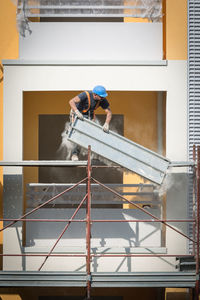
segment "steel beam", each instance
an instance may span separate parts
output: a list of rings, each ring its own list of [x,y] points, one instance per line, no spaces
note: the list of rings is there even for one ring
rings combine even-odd
[[[25,161],[0,161],[0,166],[30,166],[28,167],[34,166],[32,167],[39,166],[64,166],[87,166],[87,161],[82,161],[60,160],[44,160],[46,161],[40,160],[32,160],[28,161],[24,160]]]

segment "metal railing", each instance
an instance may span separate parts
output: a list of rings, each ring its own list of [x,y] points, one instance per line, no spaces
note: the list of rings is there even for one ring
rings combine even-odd
[[[194,154],[194,163],[189,162],[184,164],[193,168],[194,176],[194,207],[193,218],[181,220],[175,219],[160,219],[136,203],[128,199],[119,193],[92,177],[91,152],[91,148],[89,145],[88,150],[88,155],[87,164],[83,163],[82,165],[86,165],[87,171],[87,177],[86,177],[70,187],[39,205],[23,215],[19,218],[13,219],[1,219],[1,221],[11,221],[0,230],[1,232],[10,227],[19,221],[26,222],[67,222],[67,223],[54,244],[48,253],[24,254],[26,253],[14,254],[1,253],[0,256],[27,256],[25,257],[34,256],[39,257],[43,256],[45,258],[38,270],[39,271],[42,269],[49,257],[85,257],[86,261],[87,285],[87,300],[91,299],[91,262],[93,257],[178,257],[183,257],[194,256],[196,264],[196,280],[195,297],[198,298],[199,292],[199,228],[200,222],[199,218],[200,210],[199,200],[200,194],[200,146],[193,148]],[[193,243],[193,253],[190,255],[164,254],[115,254],[91,253],[91,225],[96,222],[128,222],[126,223],[135,222],[159,222],[187,239]],[[151,217],[151,219],[143,220],[95,220],[91,218],[91,184],[92,182],[99,185],[121,199],[123,203],[127,203],[132,206],[143,212],[147,215]],[[47,219],[28,219],[27,217],[33,213],[56,199],[66,193],[72,190],[85,181],[87,187],[85,195],[71,217],[68,219],[55,219],[51,220]],[[60,240],[69,227],[72,222],[84,222],[86,225],[86,254],[58,254],[52,253]],[[188,236],[170,224],[172,222],[184,222],[193,223],[193,237]],[[80,209],[86,202],[86,220],[74,219]],[[25,163],[17,163],[17,166],[27,165],[31,166],[42,165],[29,162]],[[0,162],[0,166],[11,166],[16,164],[12,163]],[[68,165],[67,163],[63,162],[63,165]],[[178,162],[176,165],[179,166]],[[55,161],[54,165],[56,165]]]
[[[98,3],[94,1],[89,3],[88,2],[80,1],[72,4],[71,1],[66,0],[61,2],[51,0],[47,1],[38,0],[33,3],[32,1],[28,0],[18,0],[17,11],[18,14],[22,13],[27,17],[77,17],[82,18],[86,17],[88,18],[93,17],[97,18],[101,17],[106,18],[121,18],[126,17],[143,18],[147,18],[154,21],[160,21],[162,17],[162,0],[156,1],[153,0],[144,4],[143,2],[139,0],[133,5],[131,1],[127,0],[125,5],[124,1],[103,1],[99,1]]]

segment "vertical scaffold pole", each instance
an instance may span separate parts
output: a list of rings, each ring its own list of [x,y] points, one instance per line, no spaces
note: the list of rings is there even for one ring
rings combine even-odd
[[[197,222],[196,217],[196,183],[197,177],[196,179],[197,173],[196,165],[194,163],[193,172],[193,220],[195,220],[195,222],[193,222],[193,241],[194,239],[193,246],[193,254],[195,257],[195,252],[196,246],[195,242],[196,238],[196,220]],[[193,145],[193,161],[196,162],[196,147],[197,146]]]
[[[86,232],[86,248],[87,252],[86,261],[87,281],[87,300],[90,300],[91,296],[91,269],[90,271],[91,264],[90,266],[91,260],[91,146],[88,146],[88,160],[87,171],[88,175],[87,188],[87,205]]]
[[[197,196],[196,194],[197,201],[196,218],[196,255],[196,299],[200,298],[199,297],[199,228],[200,222],[199,222],[200,204],[200,167],[200,146],[198,146],[197,149]]]

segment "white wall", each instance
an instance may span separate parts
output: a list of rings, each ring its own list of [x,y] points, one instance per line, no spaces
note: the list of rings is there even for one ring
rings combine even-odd
[[[113,23],[109,22],[103,23],[89,23],[81,22],[63,23],[31,23],[32,34],[24,38],[20,35],[19,48],[19,59],[44,60],[86,61],[98,61],[137,60],[162,60],[162,23]]]
[[[173,161],[187,161],[187,61],[169,61],[167,66],[84,66],[78,66],[60,65],[50,66],[46,65],[42,66],[33,65],[25,66],[12,66],[12,61],[9,65],[4,63],[4,160],[9,160],[13,161],[22,159],[22,123],[23,117],[22,106],[22,100],[23,91],[75,91],[91,89],[96,85],[100,83],[104,85],[108,91],[167,91],[166,124],[166,157]],[[12,142],[14,148],[10,147]]]
[[[167,66],[162,65],[148,66],[131,65],[127,66],[105,66],[101,65],[95,66],[73,65],[55,65],[51,66],[47,65],[23,65],[14,66],[15,61],[4,62],[4,160],[9,161],[18,161],[22,159],[23,155],[23,126],[22,122],[23,118],[23,91],[36,91],[87,90],[100,83],[106,86],[108,91],[167,91],[166,112],[166,156],[173,161],[183,161],[187,160],[187,61],[169,61]],[[181,184],[169,197],[167,213],[174,212],[174,201],[176,201],[176,206],[177,218],[186,218],[187,192],[178,196],[177,191],[186,187],[185,181],[181,179]],[[175,258],[159,259],[157,264],[153,258],[150,262],[148,258],[144,259],[134,259],[134,270],[145,270],[148,261],[149,269],[154,268],[161,270],[174,270]],[[185,254],[187,247],[187,240],[176,233],[172,233],[170,229],[167,232],[167,241],[168,253]],[[5,238],[4,251],[10,248],[9,243],[10,243],[9,234],[16,235],[14,229],[8,229],[5,233]],[[5,168],[4,174],[21,174],[21,168]],[[10,258],[4,258],[4,266],[9,270],[12,266]],[[108,265],[106,260],[99,259],[98,262],[102,261],[101,270],[107,270]],[[121,258],[113,263],[109,260],[111,266],[115,266],[121,262]],[[175,225],[183,232],[186,232],[186,226]],[[19,248],[12,248],[13,253],[20,252]],[[19,258],[17,266],[21,264],[21,259]],[[184,211],[177,207],[185,208]],[[125,265],[122,270],[126,270]]]

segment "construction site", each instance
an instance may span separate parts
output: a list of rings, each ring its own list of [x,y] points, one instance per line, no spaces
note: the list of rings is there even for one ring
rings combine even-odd
[[[109,300],[149,299],[156,300],[199,300],[200,164],[200,148],[199,59],[200,55],[199,32],[200,4],[198,0],[59,0],[3,0],[0,4],[1,26],[0,45],[0,114],[1,118],[0,133],[0,213],[0,300]]]

